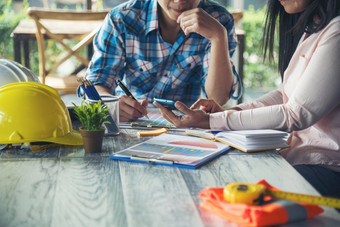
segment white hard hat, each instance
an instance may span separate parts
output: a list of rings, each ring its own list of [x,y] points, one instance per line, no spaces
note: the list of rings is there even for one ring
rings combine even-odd
[[[0,59],[0,87],[1,87],[7,84],[18,82],[30,82],[28,81],[36,82],[40,83],[40,82],[37,76],[30,70],[26,68],[18,63],[17,62],[6,59]],[[5,144],[0,144],[0,151],[8,146]]]
[[[37,76],[30,70],[26,68],[18,63],[17,62],[6,59],[0,59],[0,87],[7,84],[17,82],[30,82],[28,81],[37,82],[41,83],[40,82]]]

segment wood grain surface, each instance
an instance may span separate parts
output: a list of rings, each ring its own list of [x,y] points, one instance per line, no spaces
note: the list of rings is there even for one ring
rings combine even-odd
[[[119,136],[104,138],[103,153],[86,154],[82,146],[70,146],[48,145],[36,147],[34,153],[28,149],[11,148],[0,152],[0,226],[68,226],[72,227],[81,226],[139,226],[189,226],[237,226],[199,207],[200,200],[198,193],[208,186],[213,187],[222,187],[231,182],[243,182],[254,183],[265,178],[270,184],[283,190],[314,195],[319,195],[276,151],[254,153],[248,154],[235,150],[214,160],[198,170],[184,169],[111,160],[107,156],[149,138],[138,138],[135,130],[123,130]],[[285,226],[340,226],[340,216],[334,209],[325,207],[325,213],[306,221],[290,224]]]

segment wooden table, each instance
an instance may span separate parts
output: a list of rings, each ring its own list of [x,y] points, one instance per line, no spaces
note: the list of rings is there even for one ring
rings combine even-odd
[[[245,182],[254,183],[265,178],[270,184],[283,190],[314,195],[319,195],[277,152],[265,152],[248,154],[233,150],[229,153],[218,158],[197,170],[184,169],[111,160],[107,157],[112,153],[147,139],[137,137],[135,130],[124,129],[118,137],[104,137],[103,152],[95,154],[85,154],[83,147],[57,146],[48,147],[36,152],[15,149],[0,151],[0,226],[141,226],[215,226],[236,226],[219,217],[204,210],[199,207],[200,199],[197,194],[207,186],[223,187],[230,182]],[[286,226],[340,226],[340,215],[332,208],[325,207],[325,213],[306,221],[292,224]]]
[[[30,69],[29,55],[30,53],[29,42],[32,40],[37,40],[35,35],[36,31],[36,25],[32,19],[25,19],[21,20],[17,27],[12,31],[11,37],[13,38],[14,60],[19,63],[22,63],[21,51],[24,56],[24,66]],[[73,21],[51,20],[43,20],[42,19],[43,23],[48,23],[52,33],[58,34],[68,38],[72,38],[76,39],[91,32],[99,26],[102,22],[102,20],[98,21]],[[92,57],[92,48],[88,53],[88,58]],[[93,47],[90,44],[89,47]],[[48,38],[46,35],[46,39]]]

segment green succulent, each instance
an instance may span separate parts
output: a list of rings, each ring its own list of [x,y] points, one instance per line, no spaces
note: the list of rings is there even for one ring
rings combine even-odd
[[[75,105],[77,104],[72,103],[74,106],[74,111],[81,124],[82,124],[83,130],[98,130],[102,128],[103,123],[111,123],[105,119],[110,115],[108,113],[109,109],[106,105],[102,104],[100,99],[97,103],[87,102],[83,100],[80,106]]]

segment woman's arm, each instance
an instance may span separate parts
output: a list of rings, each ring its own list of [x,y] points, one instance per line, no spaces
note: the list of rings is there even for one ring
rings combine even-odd
[[[264,95],[259,98],[252,101],[246,102],[247,103],[242,103],[230,109],[237,110],[242,110],[251,109],[268,106],[282,104],[283,102],[282,94],[281,89],[276,89]]]
[[[300,78],[296,81],[290,82],[290,86],[294,86],[290,95],[289,100],[286,104],[282,104],[260,107],[260,104],[254,104],[255,109],[247,109],[253,106],[247,106],[246,110],[240,111],[227,111],[220,113],[215,113],[210,115],[210,128],[218,130],[231,130],[254,129],[263,129],[267,128],[291,131],[304,129],[314,124],[340,104],[340,66],[339,62],[340,56],[340,33],[336,33],[328,36],[320,41],[311,58],[306,68]]]

